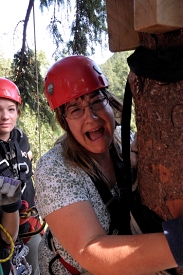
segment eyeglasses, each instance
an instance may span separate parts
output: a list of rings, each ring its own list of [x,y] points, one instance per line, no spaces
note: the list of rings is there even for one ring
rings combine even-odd
[[[85,106],[77,106],[69,107],[66,111],[64,115],[66,117],[72,120],[77,119],[83,116],[85,112],[85,108],[89,106],[92,111],[96,111],[101,109],[105,107],[108,103],[109,102],[107,97],[105,96],[99,96],[96,98],[91,102],[89,102],[89,104]]]

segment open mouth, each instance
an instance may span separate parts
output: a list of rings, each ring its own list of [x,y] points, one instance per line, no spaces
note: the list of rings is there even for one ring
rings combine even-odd
[[[94,141],[102,137],[104,133],[104,127],[102,126],[101,125],[98,129],[86,132],[87,137],[92,141]]]

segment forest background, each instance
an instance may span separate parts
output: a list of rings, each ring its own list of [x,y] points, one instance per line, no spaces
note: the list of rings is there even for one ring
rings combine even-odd
[[[49,63],[46,53],[42,49],[36,52],[34,48],[30,48],[26,43],[26,38],[25,43],[20,50],[15,53],[13,59],[6,58],[4,54],[0,52],[0,76],[9,78],[16,83],[20,90],[23,101],[22,108],[22,112],[17,124],[28,136],[33,156],[33,167],[34,169],[39,157],[49,150],[57,139],[63,132],[60,128],[55,120],[54,113],[50,111],[44,93],[43,88],[44,78],[47,70],[52,64]],[[124,94],[127,77],[129,72],[129,68],[127,62],[127,58],[133,51],[125,51],[127,52],[114,53],[104,64],[98,64],[109,81],[109,90],[117,96],[122,102]],[[56,43],[60,40],[62,46],[65,42],[60,38],[59,33],[57,28],[55,29],[56,23],[59,23],[58,19],[54,16],[54,25],[50,26],[56,31],[55,42],[56,49],[55,54],[55,61],[63,57],[74,53],[86,55],[90,57],[95,51],[92,44],[92,49],[90,53],[84,48],[82,48],[83,43],[79,49],[79,43],[77,39],[84,39],[84,37],[75,38],[75,44],[72,44],[70,40],[67,45],[62,47],[62,52],[60,52],[61,47]],[[136,130],[135,120],[133,106],[132,107],[131,129],[135,132]],[[91,14],[96,9],[91,7]],[[78,46],[77,50],[73,50],[76,44]],[[99,39],[98,43],[102,45],[99,35]],[[23,61],[22,67],[20,66],[21,60]],[[85,1],[85,6],[80,8],[87,8]],[[105,10],[105,4],[101,8]],[[92,38],[89,34],[89,42]],[[84,21],[79,19],[79,23]],[[86,45],[90,44],[86,41]],[[29,5],[32,0],[29,0]],[[79,14],[82,14],[81,9]],[[23,60],[22,57],[22,51],[23,53]],[[24,23],[24,29],[25,27],[25,21]]]

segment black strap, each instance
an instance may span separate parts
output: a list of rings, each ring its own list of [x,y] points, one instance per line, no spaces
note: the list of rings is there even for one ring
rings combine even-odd
[[[174,48],[163,50],[151,50],[146,48],[140,45],[134,52],[134,53],[127,58],[127,61],[131,71],[135,73],[136,75],[141,76],[159,81],[166,82],[170,83],[180,81],[183,79],[183,48],[181,47]]]
[[[68,263],[57,253],[55,257],[49,262],[49,270],[50,274],[55,275],[52,270],[52,264],[58,259],[60,262],[69,273],[75,275],[79,275],[80,273],[81,272],[76,269],[76,268],[72,266]],[[53,251],[51,243],[51,238],[53,241],[53,237],[51,232],[49,229],[47,237],[48,242],[48,246],[51,251]]]
[[[8,161],[2,157],[2,154],[4,153],[6,156],[7,152],[6,147],[3,141],[0,141],[0,152],[1,152],[0,155],[0,174],[1,174],[6,177],[12,177],[13,173],[13,170]]]
[[[127,81],[125,89],[124,99],[123,103],[122,118],[121,137],[122,143],[122,155],[124,163],[125,183],[125,190],[126,194],[124,200],[125,198],[125,204],[126,204],[128,208],[129,214],[130,216],[130,210],[132,191],[132,179],[131,170],[130,151],[130,135],[131,131],[130,126],[131,116],[132,96],[130,86],[128,81]]]
[[[6,156],[8,152],[6,146],[3,141],[0,141],[0,144],[2,152],[0,155],[0,174],[7,177],[18,178],[23,182],[24,182],[26,178],[26,174],[25,171],[27,170],[27,166],[23,159],[21,151],[19,144],[17,140],[21,138],[21,135],[19,131],[15,128],[11,133],[9,142],[8,143],[10,155],[10,160],[8,161],[4,158],[2,157],[2,153]],[[19,175],[15,175],[16,171],[13,170],[13,164],[16,164],[16,162],[18,167],[19,173]],[[12,157],[12,159],[11,156],[12,156],[14,151],[16,152],[16,158]]]
[[[125,172],[125,165],[124,161],[121,160],[117,154],[116,150],[112,148],[111,151],[111,155],[113,162],[115,173],[116,179],[120,194],[120,208],[119,208],[115,210],[118,214],[117,214],[120,224],[120,234],[128,235],[131,234],[130,223],[130,213],[129,202],[127,178]]]
[[[95,168],[96,172],[97,173],[99,178],[95,178],[91,177],[91,178],[97,189],[101,197],[107,208],[110,215],[111,221],[109,230],[109,234],[118,234],[123,235],[123,234],[127,235],[131,234],[130,223],[130,214],[129,209],[126,198],[127,198],[126,193],[126,187],[124,173],[124,168],[123,161],[120,160],[115,150],[114,146],[112,146],[111,151],[111,156],[113,160],[113,162],[117,183],[119,192],[119,196],[113,196],[105,182],[102,179],[99,172],[98,173],[97,168]]]
[[[16,150],[17,163],[19,172],[19,177],[22,182],[24,182],[26,178],[26,173],[25,173],[27,170],[27,164],[24,162],[20,148],[18,143],[16,139],[14,143]]]
[[[52,270],[52,266],[55,261],[60,258],[59,254],[57,254],[49,263],[49,272],[51,275],[55,275]],[[48,245],[49,248],[52,252],[52,247],[51,243],[52,235],[51,231],[49,229],[47,237]]]
[[[109,235],[116,234],[125,234],[129,233],[129,227],[127,231],[127,233],[123,225],[123,224],[126,225],[125,221],[121,222],[123,219],[122,212],[120,216],[120,214],[121,204],[119,200],[116,196],[113,196],[107,186],[102,180],[96,179],[92,179],[103,201],[107,208],[110,215],[111,221],[109,229]]]
[[[52,259],[51,260],[49,263],[49,272],[51,275],[55,275],[52,270],[52,266],[55,261],[60,258],[60,255],[58,254]]]

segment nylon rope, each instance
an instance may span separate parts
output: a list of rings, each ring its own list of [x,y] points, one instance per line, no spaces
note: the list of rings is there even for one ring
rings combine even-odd
[[[8,257],[4,259],[0,259],[0,263],[3,263],[11,259],[12,256],[14,251],[14,243],[12,238],[5,228],[4,228],[2,224],[0,224],[0,227],[4,233],[5,233],[8,238],[10,242],[11,247],[10,252]]]
[[[35,14],[34,1],[33,4],[33,19],[34,35],[34,40],[35,52],[35,56],[36,72],[36,82],[37,98],[37,115],[38,131],[38,137],[39,151],[39,155],[41,158],[41,142],[40,125],[40,116],[39,99],[39,93],[38,80],[38,76],[37,61],[37,57],[36,40],[36,35],[35,18]]]

